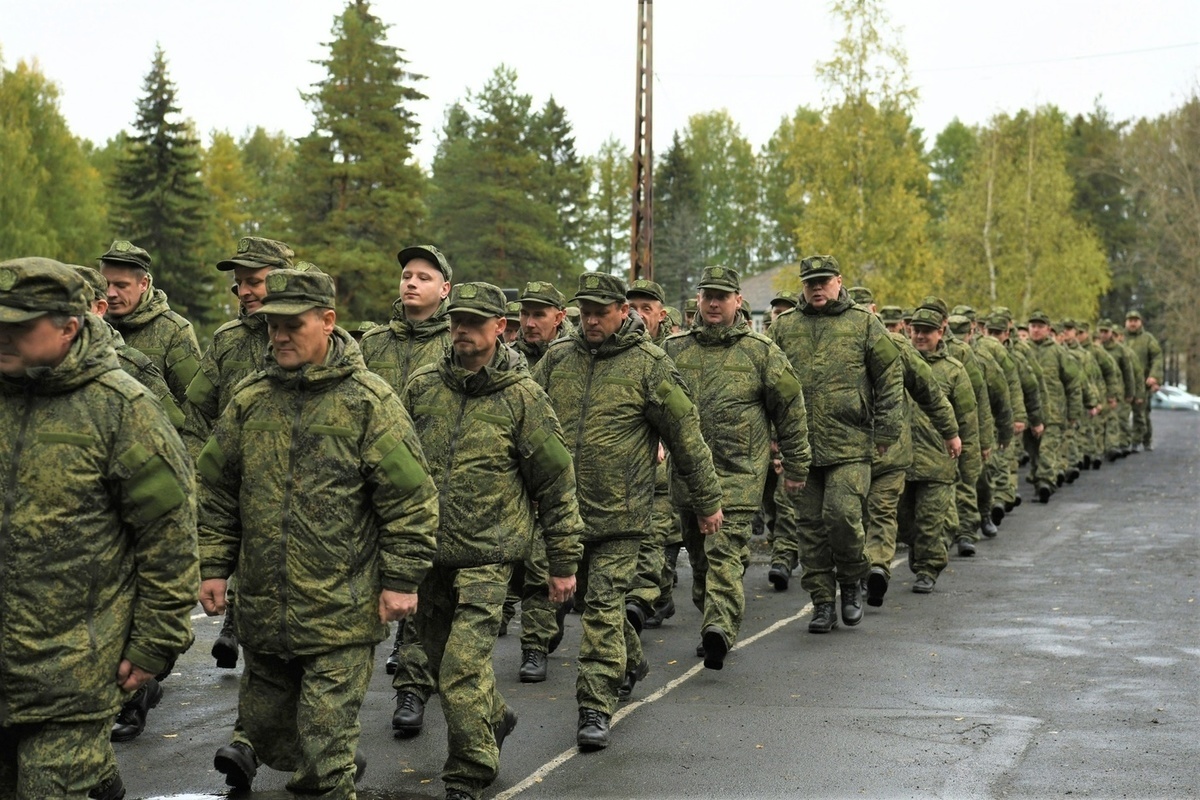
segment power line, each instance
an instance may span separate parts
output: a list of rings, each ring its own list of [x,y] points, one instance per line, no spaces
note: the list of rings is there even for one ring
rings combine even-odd
[[[921,69],[914,69],[913,73],[923,73],[988,69],[1027,66],[1118,57],[1163,51],[1195,47],[1200,46],[1200,41],[1131,50],[1036,60],[969,66],[952,66]]]

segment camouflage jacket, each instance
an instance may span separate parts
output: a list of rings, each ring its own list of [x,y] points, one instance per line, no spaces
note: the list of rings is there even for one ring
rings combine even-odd
[[[787,479],[806,482],[811,459],[803,391],[786,356],[770,339],[751,330],[748,324],[740,320],[731,327],[703,325],[667,338],[666,351],[692,390],[699,412],[702,434],[712,453],[714,466],[722,484],[725,510],[755,511],[759,508],[771,460],[770,445],[773,437],[778,441]],[[686,497],[686,488],[680,483],[671,492],[677,501]]]
[[[1039,363],[1033,356],[1031,345],[1013,336],[1005,345],[1016,363],[1021,383],[1023,398],[1028,415],[1028,419],[1030,427],[1044,424],[1044,384]]]
[[[872,475],[881,475],[897,470],[906,470],[913,464],[913,447],[910,406],[914,403],[922,410],[945,440],[959,435],[958,424],[955,418],[954,410],[934,375],[930,366],[906,338],[899,334],[889,333],[899,352],[904,370],[903,380],[907,398],[904,408],[904,422],[900,439],[882,455],[876,453],[872,465]]]
[[[544,355],[552,342],[540,342],[532,343],[525,341],[523,335],[509,345],[524,356],[530,369],[538,363]],[[563,323],[558,327],[554,341],[570,335],[574,327],[564,318]]]
[[[198,582],[193,468],[161,405],[143,386],[120,368],[106,324],[89,314],[63,362],[27,378],[0,377],[0,427],[6,445],[0,451],[5,503],[0,528],[0,725],[112,718],[125,697],[114,680],[122,657],[152,674],[162,670],[193,641],[189,616],[195,604]]]
[[[244,315],[225,324],[215,331],[212,344],[203,355],[199,369],[189,385],[183,411],[186,420],[183,431],[184,441],[193,457],[197,458],[209,436],[213,425],[230,400],[238,383],[262,367],[269,343],[265,318],[261,315]]]
[[[1112,356],[1096,341],[1090,341],[1083,349],[1089,352],[1099,367],[1102,378],[1101,384],[1104,397],[1109,400],[1121,400],[1124,396],[1124,380],[1119,368]]]
[[[972,340],[972,345],[975,350],[989,353],[1000,368],[1004,378],[1011,412],[1012,422],[1028,423],[1028,412],[1026,407],[1018,368],[1012,356],[1004,345],[996,338],[985,335],[978,335]]]
[[[982,465],[982,450],[994,450],[996,443],[996,429],[988,383],[983,366],[974,351],[963,341],[948,334],[943,337],[949,355],[959,361],[966,370],[976,396],[976,409],[979,419],[979,445],[964,443],[962,462],[968,466],[978,456]]]
[[[958,428],[958,434],[965,448],[969,444],[978,449],[979,422],[975,407],[977,401],[974,389],[962,363],[952,357],[943,342],[934,353],[919,353],[929,366],[944,396],[952,407]],[[943,423],[935,423],[916,402],[910,400],[910,411],[912,419],[913,461],[906,474],[906,480],[941,483],[954,483],[958,478],[958,464],[946,451]]]
[[[439,494],[439,523],[435,564],[462,567],[522,561],[530,556],[535,528],[545,539],[551,576],[573,576],[583,551],[579,539],[583,529],[577,504],[573,466],[557,418],[543,389],[534,381],[513,350],[500,345],[491,363],[475,374],[456,366],[452,352],[440,362],[415,371],[401,396],[433,471]]]
[[[1043,416],[1046,424],[1063,425],[1081,420],[1083,415],[1082,370],[1078,362],[1060,345],[1048,336],[1040,342],[1030,341],[1032,358],[1038,363],[1042,375],[1044,390],[1042,397]]]
[[[437,525],[437,495],[412,424],[398,397],[382,379],[366,370],[356,343],[341,328],[335,328],[325,363],[284,371],[267,352],[264,369],[243,381],[217,421],[197,463],[199,473],[201,578],[239,577],[237,634],[246,646],[261,653],[304,656],[350,645],[375,644],[388,633],[377,612],[381,588],[413,593],[432,563]]]
[[[1006,376],[1002,367],[991,352],[986,350],[978,350],[972,349],[981,366],[988,389],[988,399],[990,404],[997,444],[1001,447],[1006,447],[1010,444],[1014,434],[1013,425],[1015,417]]]
[[[1113,360],[1122,379],[1122,393],[1119,398],[1126,402],[1136,396],[1138,380],[1135,365],[1136,357],[1128,347],[1112,338],[1108,343],[1102,344],[1103,348]]]
[[[814,467],[858,461],[872,461],[877,444],[891,446],[899,441],[904,420],[903,366],[896,346],[877,317],[862,307],[853,305],[844,289],[840,297],[819,310],[805,304],[778,317],[768,333],[789,358],[802,386],[806,387],[809,433]]]
[[[1102,387],[1103,379],[1098,366],[1090,353],[1075,342],[1071,342],[1063,347],[1068,354],[1078,362],[1081,372],[1081,386],[1083,407],[1085,411],[1097,407],[1102,401]]]
[[[364,334],[360,343],[362,354],[368,368],[385,379],[397,393],[401,392],[413,372],[426,365],[436,363],[444,357],[449,345],[449,317],[445,300],[435,314],[426,320],[411,322],[404,317],[401,300],[396,300],[393,305],[393,315],[388,325],[379,325]]]
[[[564,429],[567,446],[573,454],[580,511],[585,524],[584,541],[643,537],[650,527],[657,452],[660,439],[670,452],[674,470],[687,489],[688,498],[680,502],[707,515],[721,509],[722,491],[713,464],[711,452],[703,437],[697,410],[678,371],[664,352],[647,340],[641,319],[631,314],[616,333],[596,347],[587,342],[581,330],[554,342],[532,373],[545,389]]]
[[[120,334],[107,321],[101,320],[104,324],[104,328],[110,336],[109,343],[115,351],[120,367],[147,388],[159,400],[167,414],[169,420],[177,431],[181,431],[185,417],[174,399],[163,375],[148,356],[126,344]]]
[[[1163,359],[1162,348],[1156,337],[1144,329],[1136,333],[1126,331],[1125,343],[1135,355],[1138,361],[1138,367],[1135,371],[1140,377],[1139,382],[1139,393],[1144,397],[1147,390],[1145,383],[1146,378],[1154,377],[1160,385],[1164,379]]]
[[[179,314],[171,310],[164,291],[153,288],[152,281],[136,309],[121,317],[109,317],[108,320],[121,335],[126,343],[149,357],[165,378],[175,400],[180,407],[184,404],[188,386],[199,368],[201,354],[191,323]]]

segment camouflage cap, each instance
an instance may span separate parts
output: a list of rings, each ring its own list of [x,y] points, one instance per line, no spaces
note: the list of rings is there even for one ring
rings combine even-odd
[[[1008,316],[998,313],[993,313],[986,318],[985,325],[986,329],[990,331],[1003,331],[1008,330],[1011,321]]]
[[[569,306],[565,309],[566,317],[573,321],[578,321],[580,317],[580,311],[578,307],[574,306]]]
[[[452,281],[452,270],[444,254],[436,247],[432,245],[413,245],[400,250],[397,255],[397,259],[402,267],[414,259],[423,259],[435,265],[442,274],[446,281]]]
[[[878,314],[881,320],[886,323],[891,323],[902,322],[904,319],[904,311],[900,306],[888,305],[880,308]]]
[[[324,308],[333,309],[335,305],[335,287],[332,277],[322,272],[306,271],[285,268],[272,271],[266,278],[267,293],[260,308],[255,313],[294,316],[314,308]]]
[[[799,297],[797,293],[789,291],[781,291],[770,301],[770,305],[774,305],[778,303],[787,304],[796,307],[799,303]]]
[[[950,331],[957,335],[963,335],[970,332],[973,324],[971,319],[965,315],[959,314],[951,314],[947,321]]]
[[[905,308],[902,313],[901,319],[906,323],[910,322],[916,310],[912,308]]]
[[[307,261],[299,261],[289,268],[299,271],[310,271],[319,273],[324,272],[316,265]]]
[[[1017,322],[1014,327],[1018,330],[1022,330],[1027,331],[1029,330],[1029,325],[1028,321],[1024,322]]]
[[[917,310],[923,309],[930,309],[940,314],[941,320],[943,323],[949,315],[949,311],[945,302],[940,298],[936,296],[926,296],[918,305]]]
[[[90,294],[90,302],[94,302],[99,299],[107,296],[108,281],[100,271],[90,267],[78,265],[71,265],[74,270],[84,279]]]
[[[698,312],[698,300],[694,298],[690,298],[685,301],[685,312],[695,313]]]
[[[918,308],[914,311],[909,324],[914,327],[919,327],[940,329],[944,320],[939,311],[933,308],[923,306]]]
[[[0,262],[0,322],[7,323],[25,322],[49,314],[84,315],[88,310],[88,298],[90,291],[84,278],[69,266],[48,258],[28,257]]]
[[[1028,319],[1029,324],[1035,322],[1049,325],[1051,321],[1049,315],[1040,310],[1035,310],[1029,314]]]
[[[1133,309],[1127,312],[1124,319],[1137,319],[1141,320],[1142,318],[1140,311]]]
[[[292,248],[283,242],[260,237],[246,236],[238,241],[236,255],[218,262],[216,268],[222,271],[230,271],[239,266],[253,269],[272,268],[290,268],[295,254]]]
[[[511,301],[506,304],[505,318],[510,321],[520,322],[521,303],[516,301]]]
[[[974,322],[977,317],[977,313],[975,309],[968,305],[956,305],[951,311],[951,316],[955,315],[967,317],[970,321]]]
[[[1077,330],[1082,332],[1089,333],[1091,328],[1090,322],[1080,320],[1076,324]]]
[[[747,321],[751,321],[753,313],[750,305],[743,297],[743,299],[739,306],[738,311]]]
[[[991,317],[1000,316],[1011,322],[1013,318],[1012,312],[1009,308],[1001,306],[993,306],[988,313],[989,318]]]
[[[701,279],[697,285],[697,289],[712,289],[720,291],[740,293],[740,277],[737,271],[723,266],[709,266],[704,268]]]
[[[1113,322],[1110,319],[1104,318],[1098,322],[1097,326],[1097,330],[1100,331],[1108,330],[1111,331],[1115,327]]]
[[[551,306],[561,310],[565,307],[566,300],[565,295],[550,282],[538,281],[527,282],[521,293],[519,299],[521,303],[530,302]]]
[[[866,305],[874,303],[874,299],[873,292],[868,288],[864,286],[856,286],[848,288],[848,293],[854,302],[862,305]]]
[[[110,263],[116,266],[139,268],[149,271],[152,261],[150,254],[145,250],[125,240],[115,240],[104,254],[99,257],[101,264]]]
[[[1068,329],[1073,330],[1078,327],[1077,323],[1074,319],[1070,318],[1064,318],[1061,324],[1064,329]]]
[[[482,317],[505,317],[507,310],[507,299],[502,290],[492,284],[481,282],[468,282],[454,286],[449,299],[448,312],[452,314],[458,312],[471,314]]]
[[[801,261],[800,277],[802,281],[832,277],[841,275],[840,268],[836,259],[830,255],[815,255],[806,258]]]
[[[675,327],[683,327],[683,320],[681,312],[678,308],[668,306],[664,309],[672,326]]]
[[[364,321],[359,323],[355,330],[355,332],[362,334],[367,332],[377,327],[377,323],[370,321]]]
[[[630,300],[634,296],[645,296],[665,304],[665,294],[661,286],[656,282],[646,279],[638,279],[631,284],[626,295]]]
[[[622,303],[626,300],[627,287],[624,280],[617,276],[606,273],[596,272],[587,272],[579,276],[578,292],[571,300],[578,301],[582,300],[601,304]]]

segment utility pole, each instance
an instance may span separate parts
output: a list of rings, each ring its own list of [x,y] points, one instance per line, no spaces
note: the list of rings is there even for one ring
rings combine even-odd
[[[636,96],[635,94],[635,131],[633,151],[632,221],[632,247],[630,273],[630,283],[640,278],[653,279],[652,252],[653,232],[652,213],[652,0],[638,0]]]

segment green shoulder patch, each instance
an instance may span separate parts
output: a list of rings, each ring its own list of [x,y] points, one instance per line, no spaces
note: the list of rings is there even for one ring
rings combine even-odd
[[[655,391],[655,396],[666,409],[674,420],[679,421],[690,413],[694,406],[683,387],[668,380],[663,380]]]
[[[532,434],[526,446],[521,448],[526,458],[533,460],[538,467],[549,474],[557,474],[572,467],[573,463],[572,458],[558,436],[554,435],[553,430],[547,427],[542,427]]]
[[[377,468],[396,489],[408,494],[424,483],[427,478],[427,474],[420,461],[406,443],[397,439],[389,433],[382,436],[371,449],[380,456]]]
[[[186,495],[178,479],[162,456],[152,453],[141,444],[136,443],[116,459],[130,474],[123,483],[133,508],[134,524],[146,524],[158,519],[186,502]]]
[[[890,365],[895,359],[899,357],[899,351],[894,342],[888,336],[880,336],[872,346],[872,351],[881,364],[885,366]]]

